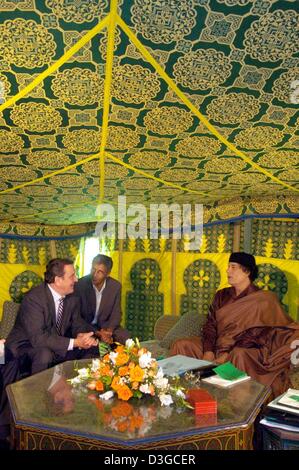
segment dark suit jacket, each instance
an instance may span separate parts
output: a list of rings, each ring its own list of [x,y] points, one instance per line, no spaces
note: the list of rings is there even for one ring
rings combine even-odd
[[[18,356],[18,350],[27,346],[35,348],[48,348],[54,352],[62,356],[66,355],[69,344],[69,338],[75,338],[78,333],[92,331],[92,328],[81,318],[78,299],[72,295],[65,296],[64,309],[62,322],[61,335],[58,335],[56,331],[56,320],[54,299],[50,290],[45,282],[29,291],[24,297],[14,326],[6,341],[6,345],[15,356]]]
[[[110,277],[106,278],[106,286],[102,294],[99,312],[97,319],[97,329],[106,328],[111,328],[115,330],[120,327],[121,317],[121,284],[116,280]],[[81,315],[90,325],[94,318],[96,307],[96,294],[93,287],[91,275],[88,275],[81,278],[75,285],[75,290],[74,295],[80,299],[80,309]]]

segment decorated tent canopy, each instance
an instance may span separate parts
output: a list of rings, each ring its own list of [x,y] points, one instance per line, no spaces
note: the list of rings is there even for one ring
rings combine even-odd
[[[222,0],[45,0],[0,0],[0,189],[1,205],[0,230],[2,234],[0,256],[3,271],[9,266],[22,273],[25,267],[41,275],[45,262],[53,255],[77,256],[80,236],[93,233],[99,203],[109,203],[116,207],[119,196],[125,196],[127,203],[143,202],[148,208],[151,203],[203,204],[205,229],[202,245],[186,256],[187,244],[167,241],[108,242],[107,249],[117,260],[114,273],[124,284],[124,308],[129,312],[126,297],[132,286],[132,276],[138,277],[144,267],[155,303],[161,305],[155,314],[185,312],[192,289],[200,290],[197,305],[207,304],[212,292],[225,284],[226,254],[233,249],[245,249],[261,257],[260,263],[270,260],[285,281],[282,296],[296,318],[297,310],[295,290],[298,286],[298,265],[297,224],[299,192],[298,145],[298,14],[295,1]],[[12,298],[12,277],[9,273],[7,284],[0,293],[1,300]],[[273,288],[273,269],[268,266],[261,280],[267,288]],[[180,265],[174,253],[185,252]],[[155,273],[156,283],[152,283],[151,270]],[[155,259],[155,266],[143,259]]]

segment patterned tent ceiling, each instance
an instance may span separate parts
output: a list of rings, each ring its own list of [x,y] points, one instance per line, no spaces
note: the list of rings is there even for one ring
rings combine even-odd
[[[72,224],[95,221],[98,201],[117,203],[117,195],[125,195],[128,203],[203,203],[206,207],[205,222],[244,214],[265,213],[298,213],[299,176],[298,135],[299,25],[296,1],[238,0],[72,0],[0,0],[0,172],[1,222],[13,220],[25,223]]]

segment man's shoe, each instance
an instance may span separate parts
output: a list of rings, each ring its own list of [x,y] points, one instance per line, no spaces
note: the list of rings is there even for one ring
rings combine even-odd
[[[10,425],[8,424],[4,424],[6,425],[0,425],[0,440],[5,440],[8,436],[9,438],[10,432]]]
[[[10,442],[6,439],[0,439],[0,450],[10,450]]]

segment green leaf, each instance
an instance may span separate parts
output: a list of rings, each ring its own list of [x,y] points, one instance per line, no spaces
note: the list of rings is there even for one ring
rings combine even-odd
[[[109,345],[107,343],[103,342],[99,342],[98,346],[100,357],[102,357],[107,354],[111,350]]]

